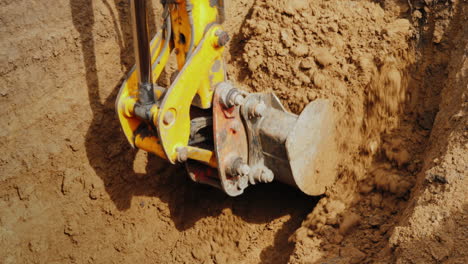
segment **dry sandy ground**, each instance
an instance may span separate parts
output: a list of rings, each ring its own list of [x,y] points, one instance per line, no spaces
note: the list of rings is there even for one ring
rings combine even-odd
[[[339,164],[336,183],[321,197],[309,197],[290,187],[276,183],[251,187],[241,197],[231,198],[217,190],[190,182],[182,167],[172,166],[160,159],[129,147],[120,128],[114,110],[114,101],[120,84],[134,62],[127,0],[12,1],[0,0],[0,79],[0,125],[0,263],[368,263],[467,263],[468,231],[468,172],[467,64],[468,43],[467,2],[462,0],[444,1],[352,1],[250,0],[226,1],[228,18],[225,26],[233,38],[226,54],[229,76],[240,86],[249,91],[274,91],[291,111],[299,113],[307,103],[317,98],[329,98],[340,117],[338,124]],[[151,1],[153,7],[152,30],[158,27],[159,1]],[[167,83],[171,67],[159,82]]]

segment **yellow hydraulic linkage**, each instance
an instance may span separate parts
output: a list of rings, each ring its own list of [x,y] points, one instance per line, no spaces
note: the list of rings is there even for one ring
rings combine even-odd
[[[222,54],[230,36],[221,27],[224,17],[224,0],[160,0],[164,8],[163,17],[164,25],[150,43],[147,21],[146,0],[131,0],[131,7],[136,63],[120,90],[116,103],[117,112],[124,133],[132,146],[155,154],[173,163],[184,163],[191,178],[195,181],[220,188],[231,196],[241,195],[247,186],[262,182],[267,183],[275,179],[296,187],[310,195],[321,195],[327,186],[333,183],[336,158],[330,156],[334,148],[334,126],[332,109],[327,101],[320,99],[309,104],[299,116],[287,112],[273,93],[246,93],[235,88],[227,79]],[[178,68],[169,88],[163,88],[156,84],[172,52],[176,55]]]
[[[163,28],[156,36],[151,43],[152,55],[151,59],[152,71],[146,71],[149,54],[142,55],[146,50],[140,46],[145,44],[145,39],[136,46],[137,62],[138,67],[131,72],[129,77],[122,86],[117,102],[117,111],[125,134],[132,145],[167,159],[172,163],[176,162],[178,158],[183,160],[192,159],[205,163],[216,168],[216,161],[213,151],[192,146],[188,146],[190,134],[190,109],[192,102],[196,96],[195,103],[201,108],[210,109],[215,86],[226,79],[222,57],[223,49],[228,40],[227,33],[223,31],[219,23],[218,7],[205,0],[197,0],[187,1],[177,0],[175,1],[163,1],[165,21]],[[179,71],[171,86],[166,90],[155,85],[151,80],[157,80],[172,50],[176,53]],[[145,0],[134,0],[132,4],[135,39],[144,39],[147,34]],[[151,96],[155,99],[146,105],[138,102],[140,88],[145,85],[154,87],[148,89],[155,92]]]

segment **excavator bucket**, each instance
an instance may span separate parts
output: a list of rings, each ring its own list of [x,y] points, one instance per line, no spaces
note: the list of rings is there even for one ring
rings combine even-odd
[[[223,83],[215,90],[213,113],[213,128],[215,152],[217,156],[219,174],[225,182],[222,186],[224,191],[233,196],[241,194],[245,187],[259,183],[267,183],[276,180],[293,186],[310,195],[319,195],[324,193],[326,187],[334,182],[336,172],[335,143],[335,119],[333,109],[328,100],[319,99],[308,104],[299,116],[293,114],[286,111],[277,97],[272,93],[252,93],[243,98],[240,92],[229,83]],[[240,100],[236,106],[236,97]]]
[[[173,163],[184,163],[191,180],[219,188],[231,196],[239,196],[250,185],[279,181],[293,186],[310,195],[320,195],[334,182],[336,171],[335,118],[332,105],[328,100],[318,99],[308,104],[299,116],[286,111],[278,98],[272,93],[248,93],[237,88],[227,78],[222,53],[229,39],[228,33],[222,30],[221,24],[224,19],[223,1],[190,0],[163,1],[165,22],[161,31],[149,42],[145,0],[131,0],[136,65],[122,86],[117,99],[116,108],[123,131],[131,145],[155,154]],[[158,86],[156,82],[173,50],[176,55],[178,69],[170,86],[166,88]]]

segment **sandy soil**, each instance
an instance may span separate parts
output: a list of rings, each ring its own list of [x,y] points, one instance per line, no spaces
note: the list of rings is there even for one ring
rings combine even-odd
[[[225,26],[233,38],[225,57],[229,65],[229,76],[240,86],[249,91],[274,91],[291,111],[299,113],[309,101],[319,98],[330,98],[340,118],[337,126],[340,151],[337,181],[322,197],[309,197],[290,187],[275,183],[251,187],[242,197],[230,198],[216,189],[190,182],[182,167],[170,165],[157,157],[130,148],[121,131],[114,110],[114,101],[120,84],[133,64],[131,35],[127,0],[18,1],[0,0],[0,79],[1,126],[0,135],[0,263],[391,263],[467,263],[468,231],[468,191],[467,70],[468,33],[466,1],[348,1],[252,0],[226,1],[228,18]],[[152,32],[159,24],[159,1],[153,1]],[[167,83],[169,71],[160,82]]]

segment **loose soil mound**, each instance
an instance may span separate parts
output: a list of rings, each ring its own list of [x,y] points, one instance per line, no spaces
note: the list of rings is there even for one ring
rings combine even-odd
[[[252,16],[243,32],[246,39],[244,61],[251,72],[250,78],[245,82],[256,91],[275,91],[291,111],[298,113],[310,102],[318,98],[330,99],[339,117],[336,126],[340,148],[338,152],[342,154],[339,172],[341,179],[350,183],[363,179],[372,157],[383,144],[380,137],[382,133],[391,131],[398,125],[406,97],[408,86],[408,69],[414,59],[414,52],[410,45],[410,38],[415,34],[408,19],[400,19],[390,12],[384,11],[380,5],[370,2],[331,1],[323,2],[281,1],[272,4],[271,1],[258,1],[254,7]],[[388,153],[389,158],[397,163],[400,167],[410,162],[407,149],[397,149],[402,142],[386,142],[395,150]],[[404,195],[411,185],[404,180],[397,178],[379,183],[382,187]],[[342,196],[344,190],[350,190],[351,186],[340,186]],[[348,191],[343,195],[351,195]]]
[[[455,32],[459,26],[456,8],[431,7],[440,14],[435,20],[427,14],[430,7],[417,3],[427,16],[424,21],[433,19],[434,31],[420,30],[415,22],[421,22],[421,11],[417,10],[408,19],[400,18],[414,10],[406,1],[382,5],[372,2],[326,1],[280,1],[257,1],[243,31],[245,39],[245,52],[239,64],[247,67],[250,73],[245,82],[253,91],[275,91],[291,111],[298,113],[310,102],[318,98],[326,98],[332,101],[340,120],[336,125],[340,147],[341,159],[337,184],[328,190],[327,197],[322,199],[292,238],[297,246],[291,261],[303,263],[335,261],[339,263],[359,263],[365,261],[390,260],[391,250],[396,248],[405,255],[404,260],[411,261],[411,252],[402,249],[411,247],[413,251],[417,245],[398,229],[392,235],[392,227],[400,218],[399,210],[405,208],[412,197],[410,192],[421,172],[430,130],[436,111],[430,103],[421,105],[418,100],[432,102],[443,87],[439,79],[444,79],[447,72],[440,66],[448,64],[447,53],[436,52],[431,59],[445,63],[436,67],[428,65],[428,58],[422,57],[417,48],[418,39],[429,40],[430,44],[423,48],[425,56],[435,50],[442,40],[448,49],[454,43],[441,38]],[[440,260],[450,258],[453,251],[461,252],[462,247],[453,247],[452,234],[445,237],[452,248],[445,250],[431,239],[424,243],[432,251],[413,255],[416,262],[426,262],[433,258]],[[454,175],[466,174],[466,153],[456,151],[461,167]],[[463,203],[458,200],[446,205],[464,214]],[[466,76],[457,76],[460,86],[456,85],[459,95],[466,87]],[[429,70],[435,83],[421,83]],[[455,71],[459,73],[466,72],[466,66],[456,62]],[[451,190],[448,195],[459,195],[466,198],[465,191]],[[411,246],[400,246],[400,241],[411,240]],[[466,220],[453,220],[466,229]],[[450,27],[445,21],[455,15],[454,22]],[[412,220],[423,226],[426,220]],[[460,50],[465,50],[466,35]],[[401,228],[406,231],[419,232],[411,228]],[[462,109],[463,105],[459,104],[454,109]],[[419,209],[429,215],[427,209]],[[390,244],[386,240],[391,233]],[[464,38],[456,32],[455,36]],[[454,89],[450,83],[448,89]]]

